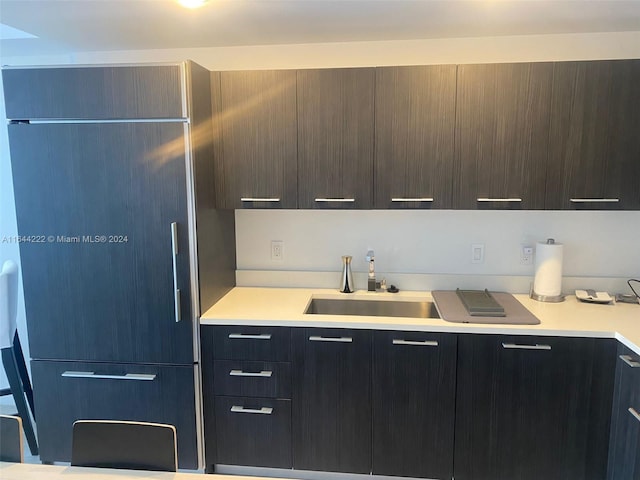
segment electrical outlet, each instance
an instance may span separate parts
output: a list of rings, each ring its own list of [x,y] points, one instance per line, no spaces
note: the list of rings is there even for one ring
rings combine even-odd
[[[284,258],[284,242],[280,240],[271,240],[271,258],[272,262],[282,262]]]
[[[471,263],[478,264],[480,264],[484,262],[484,244],[472,244],[471,247]]]
[[[521,247],[520,260],[520,264],[523,265],[532,265],[533,263],[533,248],[534,247],[522,245]]]

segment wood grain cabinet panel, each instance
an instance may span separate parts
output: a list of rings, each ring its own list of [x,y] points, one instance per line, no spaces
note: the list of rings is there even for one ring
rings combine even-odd
[[[298,147],[298,208],[372,208],[374,124],[374,96],[375,70],[371,68],[350,69],[298,70],[297,77]]]
[[[72,67],[59,67],[8,69],[2,71],[5,92],[11,92],[5,97],[7,119],[140,119],[181,118],[187,116],[183,99],[183,68],[180,64],[170,65]]]
[[[637,415],[640,415],[640,355],[636,354],[623,345],[619,343],[616,367],[615,385],[610,443],[608,471],[607,480],[637,480],[640,476],[640,419]]]
[[[294,351],[293,362],[293,465],[295,469],[368,474],[371,470],[371,332],[363,330],[298,328],[293,331],[292,346]]]
[[[454,206],[459,209],[501,208],[506,209],[543,209],[545,205],[545,184],[549,139],[549,113],[553,75],[553,63],[522,63],[514,64],[458,65],[456,129],[456,161],[454,197]]]
[[[638,193],[640,182],[640,102],[640,60],[621,60],[617,61],[561,62],[554,64],[554,72],[549,153],[550,162],[546,185],[546,209],[640,209],[640,197]]]
[[[616,342],[611,339],[477,335],[458,336],[458,367],[454,469],[456,480],[541,480],[598,480],[606,477]]]
[[[216,159],[216,189],[218,207],[230,209],[243,208],[295,208],[297,204],[297,162],[296,71],[244,71],[212,73],[212,100],[216,127],[221,134],[222,152]]]
[[[454,426],[456,383],[456,358],[457,342],[456,335],[425,332],[415,332],[375,331],[374,335],[373,374],[373,417],[372,421],[373,437],[373,475],[381,475],[450,480],[453,476]]]
[[[197,469],[196,426],[194,376],[194,366],[164,366],[154,365],[35,361],[31,361],[36,417],[41,460],[45,462],[61,461],[69,463],[71,456],[73,422],[80,419],[140,421],[171,424],[176,427],[179,468]]]
[[[189,261],[189,243],[183,127],[181,122],[126,122],[122,123],[36,124],[9,124],[9,132],[18,228],[21,236],[33,236],[34,242],[20,245],[31,357],[37,359],[192,364],[193,359]],[[179,251],[176,262],[178,286],[181,290],[180,323],[175,318],[171,225],[177,222]],[[176,145],[175,151],[164,151],[166,144]]]
[[[382,67],[376,69],[375,142],[375,208],[451,208],[452,204],[456,88],[456,65],[451,65],[433,66]]]

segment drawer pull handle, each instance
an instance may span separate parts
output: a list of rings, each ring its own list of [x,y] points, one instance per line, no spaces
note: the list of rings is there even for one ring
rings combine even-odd
[[[258,409],[245,408],[241,406],[235,405],[231,407],[230,411],[236,413],[259,414],[271,415],[274,409],[270,407],[262,407]]]
[[[245,377],[261,377],[270,378],[274,372],[270,371],[250,372],[246,372],[242,370],[231,370],[229,374],[229,376]]]
[[[395,197],[390,200],[393,202],[433,202],[435,198],[429,197],[415,197],[411,198],[407,197]]]
[[[633,368],[637,368],[640,367],[640,362],[637,362],[633,360],[631,356],[627,355],[620,355],[619,358],[625,363],[629,366]]]
[[[274,197],[242,197],[241,200],[243,202],[280,202],[280,198]]]
[[[355,202],[355,198],[315,198],[314,201],[320,203],[350,203]]]
[[[266,340],[270,340],[271,338],[271,334],[246,334],[236,333],[232,333],[228,335],[229,340],[230,339],[243,339]]]
[[[507,343],[502,343],[503,348],[508,349],[513,349],[536,350],[550,350],[553,348],[549,345],[540,344],[530,345],[521,344]]]
[[[572,198],[571,197],[570,202],[575,203],[615,203],[619,202],[619,198]]]
[[[633,407],[629,407],[628,411],[639,421],[640,421],[640,413],[637,412]]]
[[[512,202],[522,202],[522,199],[517,197],[505,198],[497,198],[479,197],[478,199],[477,197],[477,202],[501,202],[505,203]]]
[[[424,346],[438,346],[438,341],[432,341],[428,340],[422,341],[417,341],[398,339],[393,339],[392,344],[395,345],[401,345]]]
[[[333,342],[348,343],[352,343],[353,339],[350,337],[332,337],[314,336],[310,336],[309,339],[310,341],[325,342]]]
[[[66,371],[61,374],[62,377],[75,378],[89,378],[100,379],[123,380],[153,381],[157,376],[154,374],[142,374],[130,373],[123,375],[118,375],[96,374],[94,372],[76,371]]]

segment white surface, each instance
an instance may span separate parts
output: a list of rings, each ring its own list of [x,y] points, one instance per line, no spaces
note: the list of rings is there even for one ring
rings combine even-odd
[[[13,346],[13,340],[16,330],[17,307],[18,299],[18,269],[16,263],[11,260],[4,261],[4,263],[0,272],[0,349]]]
[[[290,210],[236,210],[237,269],[245,270],[340,271],[342,255],[353,255],[353,272],[367,272],[366,251],[372,249],[376,252],[376,272],[414,274],[501,275],[527,276],[533,281],[534,267],[520,264],[520,246],[552,238],[564,245],[564,275],[584,277],[617,277],[634,278],[640,274],[640,212],[536,211],[372,210],[368,211]],[[270,243],[272,239],[283,240],[287,246],[286,256],[281,263],[276,264],[270,260]],[[484,244],[484,263],[471,263],[470,252],[472,244]]]
[[[535,264],[534,285],[533,290],[537,295],[554,297],[562,294],[563,251],[563,245],[558,243],[549,244],[545,242],[537,242],[535,253]]]
[[[450,323],[440,319],[429,319],[303,314],[312,298],[369,299],[392,301],[397,298],[408,301],[431,300],[430,292],[370,293],[363,290],[352,294],[340,294],[337,290],[321,289],[264,288],[236,287],[201,317],[201,325],[269,325],[396,330],[496,334],[616,338],[640,355],[640,305],[624,304],[601,305],[581,303],[573,296],[569,296],[564,302],[555,304],[538,302],[520,294],[514,296],[541,321],[540,325],[498,325]]]
[[[134,470],[126,470],[102,468],[75,467],[55,465],[27,464],[20,464],[0,462],[0,479],[5,480],[66,480],[70,479],[85,480],[194,480],[198,479],[207,480],[261,480],[260,477],[254,477],[223,475],[207,475],[198,473],[168,472],[158,472]]]
[[[351,42],[355,41],[474,37],[591,32],[614,32],[637,31],[640,23],[640,4],[635,1],[593,0],[541,0],[533,1],[505,0],[498,2],[470,0],[356,0],[344,1],[308,0],[303,1],[283,0],[259,1],[213,0],[198,10],[183,9],[173,0],[133,1],[124,6],[122,0],[64,0],[2,0],[2,22],[41,38],[36,39],[4,41],[1,48],[8,51],[29,51],[35,47],[55,51],[110,50],[248,45],[305,44],[324,42]]]

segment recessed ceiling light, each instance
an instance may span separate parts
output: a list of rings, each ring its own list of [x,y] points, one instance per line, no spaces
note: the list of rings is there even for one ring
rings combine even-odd
[[[183,6],[187,8],[193,9],[198,8],[204,5],[209,1],[207,0],[178,0],[178,3]]]

